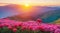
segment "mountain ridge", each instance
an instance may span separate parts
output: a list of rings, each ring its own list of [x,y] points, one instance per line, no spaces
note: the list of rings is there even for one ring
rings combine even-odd
[[[14,18],[14,17],[17,18],[16,20],[18,20],[18,18],[20,18],[21,17],[21,19],[24,19],[25,20],[26,19],[26,20],[31,20],[32,19],[32,20],[36,20],[37,18],[40,18],[43,19],[44,22],[52,22],[53,20],[50,20],[51,19],[54,17],[57,18],[58,16],[59,15],[59,18],[60,18],[60,13],[59,12],[60,12],[60,8],[59,7],[35,6],[32,7],[32,10],[31,10],[32,12],[29,14],[27,13],[28,15],[26,16],[26,18],[22,18],[21,15],[23,15],[24,16],[24,14],[22,14],[22,12],[21,12],[22,10],[21,10],[21,5],[15,5],[15,4],[11,4],[6,6],[0,6],[0,14],[1,15],[0,18],[2,18],[3,17],[3,18],[12,18],[13,17]],[[47,21],[49,19],[50,21]],[[17,12],[18,10],[19,12]],[[57,15],[56,12],[57,12]],[[51,13],[49,14],[49,13]],[[14,14],[12,15],[12,14]],[[6,16],[4,17],[4,16]],[[16,17],[16,16],[18,16]],[[58,13],[59,13],[59,14]],[[45,15],[45,16],[44,15]],[[55,19],[54,19],[55,20]]]

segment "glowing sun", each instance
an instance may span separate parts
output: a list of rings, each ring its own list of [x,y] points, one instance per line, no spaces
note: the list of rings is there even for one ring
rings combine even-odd
[[[27,3],[23,5],[26,7],[28,7],[31,6]]]
[[[31,8],[31,5],[28,3],[24,3],[22,7],[22,12],[26,13],[29,12],[30,12]]]

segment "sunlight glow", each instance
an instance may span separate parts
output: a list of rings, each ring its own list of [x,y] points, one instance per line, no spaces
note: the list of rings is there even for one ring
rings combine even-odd
[[[25,7],[29,7],[30,5],[26,3],[25,6]]]
[[[23,15],[20,16],[23,18],[29,18],[30,14],[32,11],[31,12],[32,6],[28,3],[24,3],[22,7],[22,11]]]
[[[23,7],[22,5],[22,9],[23,11],[21,12],[30,12],[31,6],[29,3],[24,3]]]

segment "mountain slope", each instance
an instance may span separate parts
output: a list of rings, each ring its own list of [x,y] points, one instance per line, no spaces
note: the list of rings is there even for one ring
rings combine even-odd
[[[25,19],[25,21],[30,20],[35,20],[39,18],[41,18],[43,21],[44,22],[46,23],[53,22],[59,19],[60,17],[60,9],[56,9],[58,10],[50,11],[46,12],[37,16],[33,17],[34,16],[27,16],[26,18],[22,18],[20,15],[16,15],[11,17],[7,17],[10,19],[17,20],[23,21],[22,20],[24,21]]]
[[[57,24],[60,24],[60,18],[55,21],[51,23]]]
[[[11,5],[0,6],[0,18],[3,18],[11,16],[18,14],[19,14],[21,13],[17,11],[21,11],[20,5],[10,4]]]
[[[22,10],[21,6],[23,5],[11,4],[10,5],[2,6],[0,6],[0,16],[1,14],[0,18],[5,18],[11,16],[13,16],[17,14],[21,15],[22,13],[24,16],[25,13],[23,13]],[[41,6],[31,6],[33,7],[29,10],[27,10],[31,12],[29,12],[31,16],[36,16],[46,12],[52,10],[59,9],[55,7],[51,7]],[[27,13],[25,14],[29,14]],[[29,16],[30,15],[28,15],[28,16]]]
[[[31,10],[28,10],[32,12],[28,14],[27,12],[26,14],[21,12],[22,10],[21,11],[21,6],[13,4],[5,6],[0,6],[0,18],[3,18],[1,17],[6,18],[17,20],[27,20],[25,21],[30,20],[35,20],[39,18],[40,18],[44,21],[42,22],[52,22],[60,18],[60,8],[56,7],[51,7],[39,6],[33,6]],[[20,12],[17,12],[18,11]],[[16,16],[16,14],[17,14],[17,15]],[[23,16],[23,17],[22,18],[22,16]]]
[[[60,9],[58,9],[56,10],[47,12],[39,16],[42,16],[39,18],[42,18],[44,22],[52,22],[60,18]]]

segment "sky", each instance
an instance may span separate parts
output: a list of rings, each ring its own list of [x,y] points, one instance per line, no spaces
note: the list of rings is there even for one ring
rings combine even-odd
[[[34,5],[46,6],[60,6],[59,2],[60,4],[60,0],[0,0],[0,3],[8,3],[15,4],[19,4],[23,5],[27,3],[27,4]]]
[[[25,4],[34,5],[35,6],[35,5],[39,5],[39,6],[60,6],[60,0],[0,0],[0,6],[3,6],[4,7],[5,5],[7,5],[7,4],[19,4],[19,5],[25,5]],[[0,16],[0,19],[1,17],[6,17],[6,16],[9,16],[12,15],[12,14],[15,15],[16,14],[16,12],[13,12],[13,10],[11,11],[10,9],[9,10],[7,10],[7,8],[0,8],[0,14],[1,16]],[[29,9],[29,7],[27,7]],[[16,11],[14,10],[14,11]],[[28,6],[28,5],[27,5]],[[24,7],[23,8],[24,8]],[[26,8],[26,7],[25,7]],[[7,11],[8,11],[8,12]],[[9,11],[10,11],[10,12]],[[12,12],[13,12],[13,13]],[[8,14],[7,13],[8,13]]]

